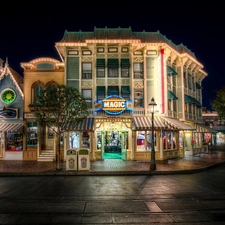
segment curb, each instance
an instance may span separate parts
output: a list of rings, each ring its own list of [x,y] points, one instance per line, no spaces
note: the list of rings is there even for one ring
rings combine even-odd
[[[56,171],[34,172],[0,172],[0,177],[10,177],[39,176],[115,176],[144,175],[163,175],[184,174],[190,174],[205,171],[219,166],[225,164],[225,161],[221,161],[212,165],[210,165],[206,167],[196,169],[180,170],[157,171],[60,171]]]

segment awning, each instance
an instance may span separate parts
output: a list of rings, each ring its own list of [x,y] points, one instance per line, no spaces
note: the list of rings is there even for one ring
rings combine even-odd
[[[97,66],[100,66],[105,67],[105,59],[97,59]]]
[[[156,129],[175,130],[189,130],[189,129],[193,130],[194,128],[191,127],[178,120],[174,119],[171,119],[171,120],[165,117],[158,116],[154,116],[154,128]],[[133,118],[133,123],[135,130],[151,130],[152,128],[152,118],[150,117],[139,116]]]
[[[121,59],[121,67],[130,67],[130,64],[129,59]]]
[[[186,95],[185,96],[185,102],[192,103],[198,106],[199,107],[201,107],[201,103],[194,98],[190,96]]]
[[[188,125],[181,121],[177,119],[173,118],[166,117],[162,117],[166,122],[167,123],[171,126],[175,128],[175,129],[182,130],[195,130],[195,128],[191,127],[193,126]]]
[[[194,126],[197,132],[210,133],[217,133],[217,131],[203,124],[193,124],[193,128]]]
[[[191,99],[193,98],[187,95],[185,95],[185,102],[190,103],[194,103],[193,99]]]
[[[67,129],[65,130],[82,131],[89,131],[87,130],[93,131],[94,127],[94,118],[87,118],[82,121],[84,122],[79,123],[77,126],[73,127],[69,125]]]
[[[105,86],[97,86],[97,95],[105,95]]]
[[[169,66],[167,66],[167,74],[172,76],[177,75],[177,74],[174,69]]]
[[[119,93],[119,87],[117,86],[108,86],[108,95],[118,95]]]
[[[3,131],[7,132],[18,131],[22,131],[23,125],[24,124],[18,123],[0,123],[0,132],[5,132]]]
[[[108,59],[108,67],[111,66],[118,67],[119,63],[118,64],[118,59]]]
[[[168,99],[175,100],[177,100],[178,99],[173,92],[169,91],[168,92]]]
[[[124,94],[128,94],[129,96],[130,92],[130,86],[121,86],[121,94],[123,95]]]

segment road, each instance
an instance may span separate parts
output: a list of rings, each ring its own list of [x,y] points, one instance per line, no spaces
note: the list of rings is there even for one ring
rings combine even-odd
[[[224,165],[202,172],[191,174],[161,175],[119,176],[46,176],[24,177],[0,177],[0,224],[92,224],[143,224],[160,224],[175,225],[200,224],[209,225],[225,224],[225,165]]]

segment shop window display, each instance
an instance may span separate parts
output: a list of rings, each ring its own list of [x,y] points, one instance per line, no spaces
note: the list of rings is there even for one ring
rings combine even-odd
[[[23,150],[23,146],[22,133],[18,132],[7,132],[7,136],[6,141],[7,151],[18,151]]]
[[[27,146],[37,146],[38,129],[37,122],[28,122],[27,125]]]
[[[137,134],[137,151],[151,150],[152,146],[152,132],[150,131],[138,131]],[[154,134],[154,144],[156,147],[156,134]]]

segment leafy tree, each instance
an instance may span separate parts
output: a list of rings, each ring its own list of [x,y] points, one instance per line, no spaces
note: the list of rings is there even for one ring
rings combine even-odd
[[[34,115],[40,127],[46,126],[54,132],[57,142],[58,150],[56,154],[57,169],[61,169],[60,166],[60,136],[70,127],[75,127],[87,117],[88,113],[88,107],[84,97],[80,93],[77,89],[69,86],[61,85],[56,86],[50,86],[45,89],[41,91],[36,100],[36,103],[28,105],[34,107],[35,112]]]
[[[216,96],[216,97],[211,103],[212,108],[216,111],[217,111],[218,114],[221,119],[224,119],[225,117],[225,86],[223,87],[217,91]]]

